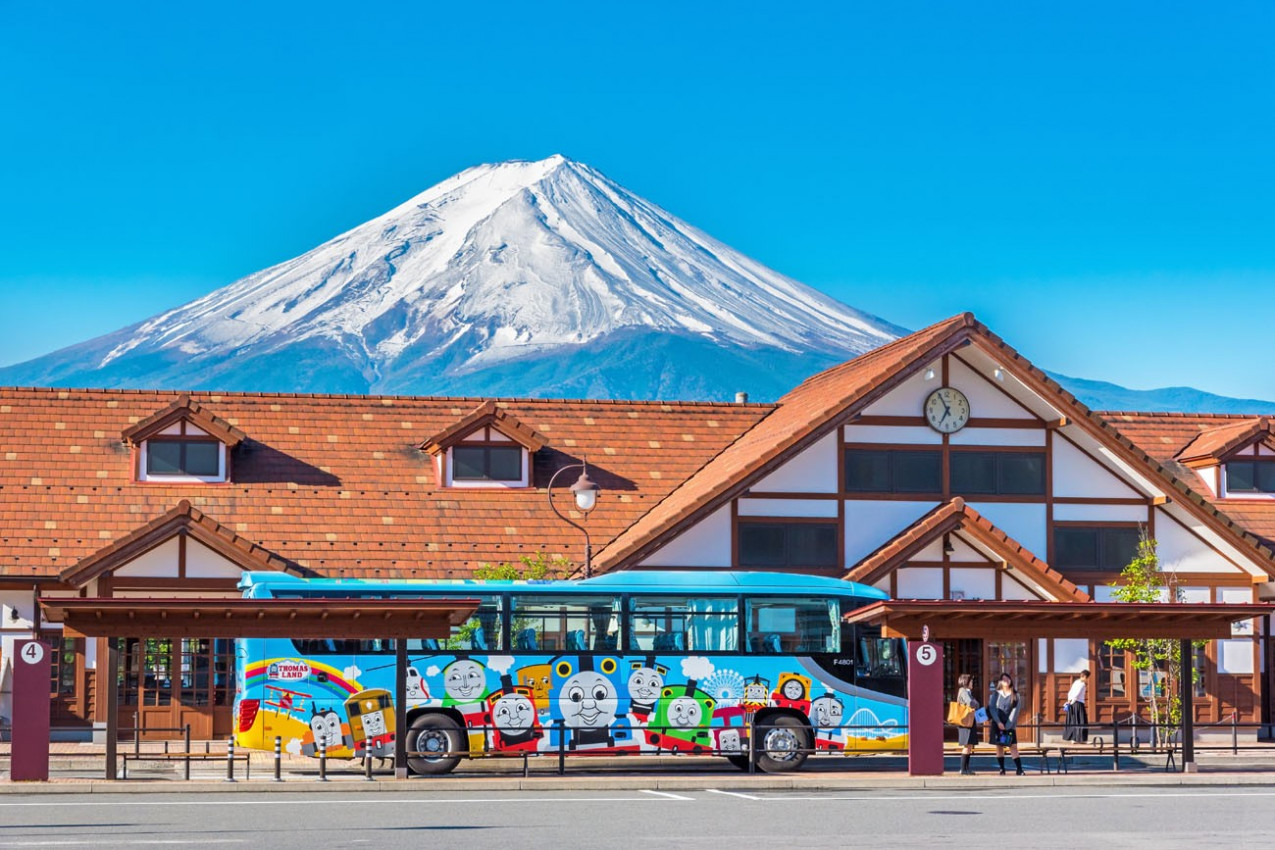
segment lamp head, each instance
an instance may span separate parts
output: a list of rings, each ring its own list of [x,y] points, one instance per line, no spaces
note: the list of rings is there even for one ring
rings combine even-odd
[[[586,514],[596,506],[596,502],[600,489],[599,485],[592,481],[588,476],[586,465],[579,478],[570,488],[575,500],[578,509]]]

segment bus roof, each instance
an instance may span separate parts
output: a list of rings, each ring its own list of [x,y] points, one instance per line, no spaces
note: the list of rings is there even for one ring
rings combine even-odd
[[[304,589],[311,591],[421,592],[435,591],[441,594],[504,592],[548,592],[570,594],[607,593],[663,593],[750,594],[844,596],[875,600],[888,599],[888,594],[871,586],[833,578],[786,573],[715,570],[689,571],[643,570],[615,572],[584,580],[506,581],[446,580],[394,580],[306,578],[275,572],[244,572],[239,584],[245,595],[257,597]]]

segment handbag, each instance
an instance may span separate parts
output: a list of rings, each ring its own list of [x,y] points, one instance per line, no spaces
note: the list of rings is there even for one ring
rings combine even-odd
[[[1010,746],[1013,742],[1013,734],[1009,731],[1001,731],[995,735],[994,743],[999,746]]]
[[[947,721],[950,724],[963,727],[970,727],[973,725],[975,712],[971,706],[955,701],[949,703],[949,707]]]
[[[986,707],[981,707],[975,712],[974,716],[975,722],[980,723],[980,724],[989,722],[990,718]]]

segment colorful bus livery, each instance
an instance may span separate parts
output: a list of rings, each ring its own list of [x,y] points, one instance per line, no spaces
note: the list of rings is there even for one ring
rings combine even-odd
[[[577,582],[389,582],[298,578],[275,573],[246,573],[240,586],[249,598],[423,598],[460,595],[481,600],[475,615],[444,641],[407,640],[406,727],[395,729],[394,641],[246,639],[237,647],[243,677],[236,700],[237,744],[267,750],[280,735],[289,751],[338,757],[393,756],[395,734],[405,734],[411,771],[424,774],[448,773],[465,755],[499,752],[719,753],[745,768],[750,745],[763,771],[795,770],[816,749],[849,753],[905,745],[906,711],[902,645],[875,631],[841,624],[842,614],[885,596],[874,588],[831,579],[787,574],[634,571]]]

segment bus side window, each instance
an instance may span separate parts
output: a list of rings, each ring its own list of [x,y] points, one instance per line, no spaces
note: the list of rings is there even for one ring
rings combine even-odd
[[[861,687],[881,693],[901,697],[906,696],[905,651],[903,640],[880,637],[880,628],[869,628],[859,627],[858,634],[856,660],[856,683]]]

